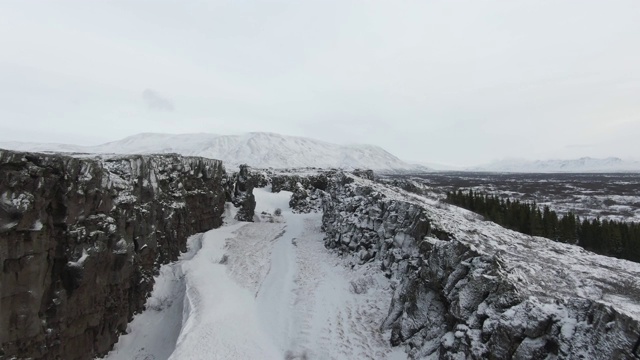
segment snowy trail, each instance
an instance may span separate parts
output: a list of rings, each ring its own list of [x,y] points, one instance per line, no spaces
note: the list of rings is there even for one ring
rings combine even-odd
[[[288,223],[285,232],[276,242],[272,249],[271,256],[270,270],[263,282],[256,299],[262,324],[265,329],[271,329],[270,334],[273,340],[284,353],[289,346],[287,340],[291,337],[292,325],[291,318],[287,315],[290,313],[293,301],[292,296],[296,268],[294,251],[292,243],[292,234],[296,233],[292,224]]]
[[[406,359],[406,354],[400,349],[391,349],[387,335],[379,331],[380,325],[387,313],[392,292],[389,281],[376,269],[364,266],[351,269],[347,262],[324,248],[320,230],[321,214],[293,214],[288,204],[291,193],[285,192],[274,194],[262,189],[255,189],[257,215],[254,223],[233,222],[189,240],[189,252],[175,263],[162,267],[146,311],[136,316],[130,325],[131,333],[123,335],[108,359],[134,359],[138,360],[185,359]],[[270,216],[278,208],[282,210],[282,216]],[[148,306],[156,303],[164,306]]]
[[[248,289],[242,288],[228,276],[225,265],[221,263],[223,259],[225,240],[232,237],[233,232],[246,224],[238,224],[219,231],[206,233],[203,242],[203,248],[191,261],[182,265],[186,275],[186,289],[182,330],[174,352],[169,359],[202,359],[206,353],[208,359],[249,359],[253,358],[278,359],[280,353],[269,341],[259,325],[257,311],[253,295]]]

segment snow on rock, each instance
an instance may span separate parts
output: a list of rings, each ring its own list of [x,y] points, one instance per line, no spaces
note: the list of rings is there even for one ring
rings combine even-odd
[[[33,224],[31,228],[32,231],[40,231],[42,230],[44,226],[40,219],[37,219]]]
[[[435,357],[468,358],[544,358],[548,356],[562,358],[631,358],[634,345],[639,336],[640,303],[639,264],[593,254],[575,246],[562,244],[509,231],[493,223],[481,220],[472,213],[429,198],[348,174],[337,173],[330,183],[324,207],[323,224],[326,246],[335,249],[353,264],[354,268],[375,264],[388,276],[398,282],[383,328],[391,331],[391,344],[404,346],[412,358]]]
[[[69,261],[67,264],[67,266],[71,267],[75,267],[79,268],[83,267],[83,266],[85,262],[89,256],[89,254],[86,249],[82,249],[82,254],[78,260],[74,261]]]

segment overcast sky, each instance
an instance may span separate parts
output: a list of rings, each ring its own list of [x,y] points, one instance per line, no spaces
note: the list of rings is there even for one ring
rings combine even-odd
[[[337,143],[368,143],[378,145],[406,160],[469,166],[499,159],[519,157],[533,159],[615,156],[640,159],[640,0],[505,1],[195,1],[4,1],[0,2],[0,141],[14,140],[92,145],[143,132],[236,134],[251,131],[265,131],[310,137]]]

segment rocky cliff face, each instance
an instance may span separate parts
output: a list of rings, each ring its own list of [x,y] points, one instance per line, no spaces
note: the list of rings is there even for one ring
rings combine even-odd
[[[69,359],[88,359],[108,351],[134,314],[141,310],[153,284],[153,275],[159,265],[176,259],[188,236],[221,225],[225,199],[223,184],[224,169],[220,161],[171,155],[95,158],[13,152],[0,150],[0,261],[2,268],[0,275],[0,358]]]
[[[352,259],[354,266],[373,261],[397,284],[387,318],[381,320],[381,330],[390,332],[392,345],[404,346],[411,358],[470,359],[546,359],[551,358],[574,359],[631,359],[639,334],[639,320],[640,286],[636,280],[640,273],[640,268],[637,264],[596,255],[578,248],[516,233],[479,219],[476,215],[443,203],[396,188],[369,181],[370,176],[356,176],[337,173],[328,181],[327,194],[323,199],[323,229],[326,233],[325,245]]]

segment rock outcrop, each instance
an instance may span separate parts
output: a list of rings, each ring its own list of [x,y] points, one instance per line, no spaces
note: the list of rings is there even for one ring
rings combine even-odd
[[[271,188],[272,192],[288,191],[293,192],[289,204],[293,211],[299,213],[303,213],[318,212],[322,211],[323,198],[328,195],[325,191],[329,184],[330,179],[334,176],[336,172],[331,170],[327,171],[316,171],[304,174],[288,173],[284,173],[268,174],[268,178],[271,184]]]
[[[253,194],[253,189],[256,185],[257,180],[256,176],[251,173],[250,168],[246,165],[241,165],[238,172],[233,174],[232,177],[233,181],[231,186],[232,190],[231,200],[234,206],[238,208],[236,219],[240,221],[244,221],[253,222],[256,204],[255,197]]]
[[[67,359],[88,359],[107,352],[125,330],[134,313],[141,311],[153,284],[153,276],[159,265],[176,259],[179,253],[184,250],[187,237],[221,225],[225,199],[223,184],[224,169],[220,161],[210,159],[163,155],[108,157],[85,157],[13,152],[0,150],[0,261],[2,268],[0,275],[0,358]]]

